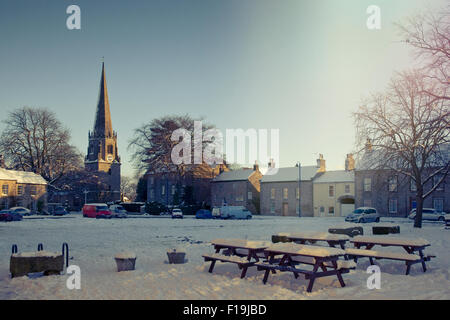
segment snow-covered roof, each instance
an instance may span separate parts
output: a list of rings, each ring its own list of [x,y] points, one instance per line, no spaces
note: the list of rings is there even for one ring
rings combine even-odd
[[[261,180],[261,183],[268,182],[289,182],[298,181],[299,173],[299,167],[286,167],[284,168],[278,168],[277,174],[268,175],[264,175]],[[312,180],[317,173],[320,167],[314,166],[301,166],[301,180],[303,181]]]
[[[249,168],[250,169],[242,169],[230,171],[226,171],[215,177],[212,181],[215,182],[233,181],[237,181],[248,180],[251,175],[255,172],[254,170]]]
[[[355,178],[354,173],[354,171],[341,170],[337,170],[335,171],[327,171],[322,174],[316,178],[314,179],[314,183],[325,183],[344,182],[354,182]]]
[[[0,180],[10,180],[18,182],[16,183],[27,184],[41,184],[46,185],[47,183],[45,179],[41,176],[32,172],[21,171],[11,170],[0,168]]]

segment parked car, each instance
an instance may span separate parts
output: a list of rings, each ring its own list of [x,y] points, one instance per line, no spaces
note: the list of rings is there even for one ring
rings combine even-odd
[[[107,205],[103,203],[94,203],[92,204],[85,204],[82,209],[83,217],[96,218],[112,218],[112,214]]]
[[[216,219],[220,218],[220,208],[218,207],[214,207],[212,210],[212,216],[215,220]]]
[[[251,219],[252,217],[252,213],[247,209],[243,206],[222,206],[220,209],[220,217],[223,219]]]
[[[123,206],[115,204],[116,205],[111,205],[109,208],[112,213],[112,217],[115,218],[127,218],[127,212],[123,207]]]
[[[21,221],[22,219],[22,215],[19,213],[15,213],[10,210],[10,209],[0,210],[0,221]]]
[[[31,210],[28,209],[24,207],[13,207],[9,209],[11,212],[21,214],[23,216],[27,216],[31,215]]]
[[[440,221],[444,222],[446,213],[444,212],[440,212],[433,208],[423,208],[422,211],[422,220],[439,221]],[[415,219],[416,213],[416,209],[412,209],[408,217],[410,219]]]
[[[201,209],[196,212],[196,218],[199,219],[211,219],[213,218],[212,214],[210,210],[202,209]]]
[[[62,216],[68,214],[68,212],[64,207],[60,206],[54,209],[53,214],[55,216]]]
[[[380,215],[378,214],[376,209],[371,207],[361,207],[356,209],[344,219],[346,220],[344,221],[351,222],[363,223],[368,222],[379,222],[380,220]]]
[[[172,219],[179,218],[183,219],[183,214],[181,209],[177,208],[176,208],[172,210]]]

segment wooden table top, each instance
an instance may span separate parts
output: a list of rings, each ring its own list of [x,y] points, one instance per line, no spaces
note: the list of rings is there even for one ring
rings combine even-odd
[[[376,236],[357,236],[351,240],[349,240],[353,243],[364,243],[384,245],[391,246],[406,246],[419,247],[428,246],[431,244],[427,240],[420,238],[415,238],[417,239],[411,238],[396,237]]]
[[[217,245],[230,248],[234,248],[251,249],[253,250],[258,249],[264,249],[272,245],[272,243],[268,241],[246,240],[248,239],[215,239],[210,242],[214,245]]]

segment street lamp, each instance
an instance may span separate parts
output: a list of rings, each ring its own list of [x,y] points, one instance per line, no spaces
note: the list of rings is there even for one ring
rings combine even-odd
[[[298,216],[301,217],[301,208],[300,199],[301,191],[300,193],[301,179],[301,163],[299,162],[298,161],[296,165],[298,168]]]

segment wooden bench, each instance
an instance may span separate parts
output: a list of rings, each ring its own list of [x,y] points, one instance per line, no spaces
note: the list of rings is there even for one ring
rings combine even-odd
[[[313,270],[302,269],[295,267],[291,264],[292,265],[282,265],[274,263],[264,262],[257,262],[253,265],[257,267],[257,270],[265,270],[264,278],[263,279],[263,283],[266,284],[269,276],[270,272],[275,273],[276,270],[283,272],[292,272],[297,280],[299,274],[304,274],[306,280],[310,280],[307,288],[307,292],[311,292],[314,282],[316,278],[324,277],[333,275],[337,275],[339,282],[343,288],[345,284],[342,278],[341,274],[349,273],[350,269],[354,269],[355,265],[350,266],[352,267],[347,267],[351,261],[336,261],[337,269],[329,262],[324,263],[323,271],[319,272],[318,273],[316,264]],[[331,270],[327,270],[326,267],[332,268]]]
[[[246,274],[248,267],[252,266],[256,263],[254,262],[249,261],[245,258],[244,258],[237,256],[228,256],[220,254],[203,254],[202,257],[204,258],[205,262],[211,262],[210,268],[209,269],[209,273],[213,273],[212,272],[217,261],[237,264],[240,270],[241,269],[242,269],[241,276],[241,278],[244,278]]]
[[[422,262],[422,260],[429,261],[430,259],[435,257],[435,255],[428,255],[422,259],[419,255],[406,253],[389,252],[385,251],[380,251],[361,249],[356,249],[350,248],[345,250],[348,259],[353,259],[356,263],[358,258],[368,258],[372,266],[374,263],[373,259],[386,259],[391,260],[404,261],[407,267],[406,271],[406,275],[409,275],[411,265]]]

